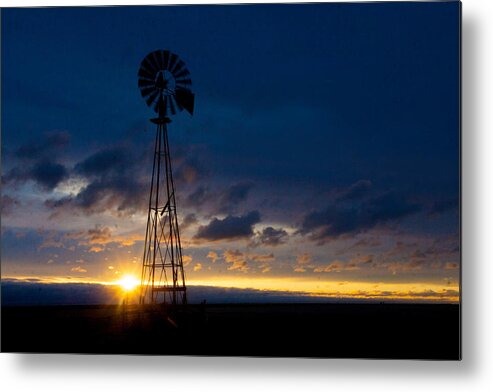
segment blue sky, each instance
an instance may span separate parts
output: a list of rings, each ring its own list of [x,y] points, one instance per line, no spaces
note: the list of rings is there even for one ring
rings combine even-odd
[[[152,115],[137,89],[137,71],[144,56],[155,49],[170,49],[185,61],[191,73],[197,102],[193,118],[183,112],[170,124],[170,139],[177,177],[177,192],[190,280],[220,285],[270,280],[280,288],[297,281],[330,283],[359,282],[366,285],[416,284],[416,290],[446,290],[448,285],[457,288],[459,255],[459,2],[393,3],[294,5],[2,9],[2,269],[5,276],[54,276],[107,281],[126,271],[137,272],[140,262],[153,127],[148,120]],[[236,225],[238,237],[214,229]],[[250,283],[254,289],[264,284]]]

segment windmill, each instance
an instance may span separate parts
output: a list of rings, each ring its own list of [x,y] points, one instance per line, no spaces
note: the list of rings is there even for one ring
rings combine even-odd
[[[150,120],[156,125],[153,166],[151,180],[142,268],[140,304],[162,302],[167,305],[183,305],[187,303],[185,279],[181,244],[176,205],[176,201],[168,137],[168,125],[171,121],[169,117],[185,109],[192,116],[194,107],[194,95],[191,91],[191,82],[190,73],[181,59],[175,54],[167,50],[158,50],[148,54],[142,61],[138,74],[138,87],[147,104],[157,113],[157,117]]]

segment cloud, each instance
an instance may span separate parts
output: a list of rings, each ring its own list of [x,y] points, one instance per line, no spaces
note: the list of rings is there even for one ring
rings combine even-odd
[[[249,269],[248,263],[247,263],[245,255],[240,251],[238,250],[226,250],[223,255],[226,262],[231,264],[232,265],[228,267],[228,270],[238,270],[243,272],[247,272]]]
[[[71,136],[66,132],[62,132],[57,131],[47,133],[31,142],[23,145],[16,150],[13,155],[14,163],[17,159],[18,165],[12,167],[5,176],[2,176],[2,183],[7,184],[11,183],[20,184],[30,181],[34,182],[38,186],[44,191],[51,191],[60,183],[68,177],[69,173],[68,169],[62,163],[58,162],[58,158],[61,152],[69,142]]]
[[[42,243],[39,245],[38,250],[40,250],[46,248],[65,248],[65,245],[60,236],[56,231],[49,231],[43,239]]]
[[[2,195],[1,211],[1,215],[4,217],[9,215],[13,213],[17,207],[18,208],[21,204],[19,200],[8,195]]]
[[[268,254],[255,254],[247,256],[250,257],[248,258],[254,261],[263,263],[268,262],[275,260],[274,254],[272,253]]]
[[[212,251],[209,251],[206,257],[212,261],[214,264],[216,261],[219,257],[217,253]]]
[[[72,268],[71,269],[72,272],[85,273],[88,271],[80,266],[77,266]]]
[[[237,184],[230,186],[222,195],[219,200],[218,212],[226,213],[232,211],[242,202],[246,200],[250,191],[253,186],[253,183],[249,181],[245,182],[241,182]]]
[[[68,170],[61,164],[54,162],[52,162],[46,159],[39,162],[31,168],[30,175],[32,180],[36,182],[45,190],[52,190],[61,182],[68,177]]]
[[[183,266],[185,267],[189,265],[193,260],[192,256],[188,255],[183,255],[182,258]]]
[[[238,250],[225,250],[223,255],[225,262],[231,264],[228,268],[228,270],[238,270],[244,272],[246,272],[250,270],[249,262],[253,262],[256,263],[255,267],[263,273],[271,272],[271,268],[270,262],[275,260],[274,254],[271,253],[267,254],[246,254]]]
[[[23,145],[14,152],[17,158],[29,160],[36,160],[42,157],[47,158],[51,156],[67,146],[70,140],[70,135],[68,132],[60,131],[55,131],[46,133],[36,141]]]
[[[197,223],[197,218],[195,214],[191,213],[192,214],[187,214],[179,226],[183,229],[185,229]]]
[[[72,212],[75,210],[80,210],[86,214],[93,214],[112,210],[121,215],[127,215],[139,211],[143,211],[146,207],[145,203],[147,192],[146,185],[131,177],[121,177],[110,179],[100,179],[91,183],[84,188],[75,196],[70,196],[59,199],[50,199],[45,202],[45,206],[58,211],[62,210]]]
[[[174,161],[178,163],[176,171],[174,171],[174,179],[177,183],[188,184],[192,184],[197,182],[202,179],[207,175],[207,171],[205,170],[203,162],[198,160],[193,156],[188,155],[193,153],[193,151],[178,151],[178,155],[172,157]]]
[[[312,255],[308,253],[304,253],[302,254],[297,256],[296,259],[296,265],[293,266],[293,271],[297,273],[303,273],[310,269],[314,268],[314,267],[311,263],[312,259]]]
[[[200,240],[216,241],[227,240],[233,240],[249,238],[253,236],[253,226],[260,221],[260,215],[258,211],[254,211],[242,216],[228,216],[222,220],[217,218],[210,221],[208,225],[200,226],[194,238]]]
[[[418,271],[422,269],[425,263],[425,261],[421,260],[409,260],[411,261],[401,262],[395,262],[387,263],[382,266],[386,267],[390,272],[395,275],[399,272],[414,272]]]
[[[452,270],[457,269],[459,268],[459,264],[457,263],[447,262],[445,265],[445,269],[448,270]]]
[[[186,197],[184,201],[186,206],[196,209],[205,205],[208,212],[214,214],[230,214],[234,213],[239,205],[247,199],[250,191],[253,186],[252,182],[247,181],[235,184],[223,190],[218,190],[212,191],[207,187],[203,185],[199,185],[190,193]]]
[[[341,202],[347,201],[358,200],[364,197],[368,194],[372,187],[371,181],[367,180],[360,180],[353,184],[346,190],[340,193],[336,200]]]
[[[195,191],[188,195],[185,200],[187,206],[199,207],[203,205],[209,198],[209,195],[207,190],[204,186],[200,186],[195,189]]]
[[[96,225],[95,229],[90,229],[86,231],[82,231],[67,233],[64,237],[68,239],[82,239],[78,244],[85,245],[90,245],[95,244],[104,245],[112,241],[111,230],[107,227],[101,227],[100,225]]]
[[[69,173],[67,168],[63,165],[54,161],[49,158],[43,158],[26,167],[25,165],[11,169],[7,175],[2,178],[4,184],[14,183],[23,183],[28,181],[32,181],[44,191],[51,191],[61,182],[68,178]]]
[[[367,255],[363,256],[359,256],[352,259],[347,262],[337,260],[324,267],[324,266],[314,268],[313,271],[318,273],[322,272],[326,272],[330,273],[331,272],[352,271],[359,270],[363,266],[370,266],[373,262],[373,255]]]
[[[97,225],[92,229],[66,233],[63,237],[69,240],[77,240],[78,245],[88,247],[90,252],[100,252],[106,249],[107,244],[116,244],[121,247],[134,245],[138,241],[144,240],[141,234],[113,235],[110,228]]]
[[[198,271],[202,270],[202,264],[200,263],[198,263],[194,265],[193,270],[194,271]]]
[[[403,195],[393,192],[387,193],[352,206],[331,205],[324,210],[313,212],[305,216],[299,231],[302,235],[309,235],[309,238],[322,243],[328,240],[337,238],[343,235],[360,233],[389,222],[398,220],[405,217],[418,212],[422,209],[420,205],[409,201]]]
[[[372,264],[374,260],[374,256],[372,255],[366,255],[362,256],[359,256],[354,258],[350,260],[350,264],[357,265],[365,264],[367,265]]]
[[[85,186],[76,194],[56,199],[52,198],[45,201],[45,205],[53,211],[53,217],[65,213],[72,215],[77,211],[87,214],[92,214],[110,211],[117,215],[125,216],[140,211],[144,211],[147,206],[146,201],[149,189],[148,178],[143,172],[145,156],[137,156],[132,146],[107,147],[92,154],[76,164],[72,173],[72,178],[84,179]]]
[[[457,209],[459,207],[459,203],[458,199],[454,198],[450,198],[452,199],[445,199],[434,202],[431,207],[429,213],[431,215],[436,215],[444,213],[453,210]]]
[[[361,268],[356,265],[351,263],[345,263],[341,261],[337,260],[333,262],[332,262],[328,265],[324,267],[318,267],[313,270],[313,271],[318,273],[321,272],[329,272],[327,273],[334,272],[349,271],[358,270]]]
[[[96,152],[77,164],[74,168],[75,172],[87,178],[97,178],[104,175],[118,175],[123,172],[124,174],[132,167],[131,156],[125,148],[121,147],[110,147]]]
[[[262,245],[269,246],[277,246],[285,243],[288,236],[288,234],[284,229],[280,228],[281,229],[276,229],[272,227],[266,227],[257,235],[254,246]]]
[[[297,264],[302,265],[309,264],[311,260],[311,255],[308,253],[304,253],[304,254],[297,256],[296,261]]]

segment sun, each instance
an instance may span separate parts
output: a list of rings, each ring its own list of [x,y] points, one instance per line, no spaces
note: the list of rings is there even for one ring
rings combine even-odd
[[[116,282],[124,291],[128,292],[132,291],[138,286],[139,286],[140,282],[135,276],[129,275],[124,275],[120,280]]]

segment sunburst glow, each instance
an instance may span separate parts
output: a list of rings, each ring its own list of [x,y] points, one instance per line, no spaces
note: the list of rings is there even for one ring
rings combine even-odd
[[[129,275],[124,275],[117,283],[124,291],[128,292],[132,291],[138,286],[139,286],[140,282],[135,276]]]

